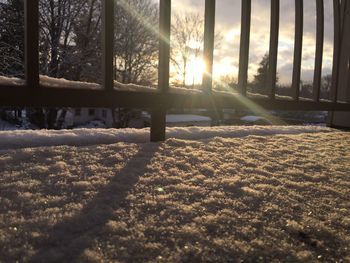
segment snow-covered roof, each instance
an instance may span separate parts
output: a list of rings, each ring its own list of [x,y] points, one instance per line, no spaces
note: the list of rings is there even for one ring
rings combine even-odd
[[[256,116],[245,116],[239,119],[242,121],[249,122],[256,122],[262,120],[267,121],[264,117]]]
[[[166,116],[166,122],[168,123],[172,123],[189,122],[210,122],[211,120],[211,118],[203,116],[197,115],[175,114],[170,114]]]

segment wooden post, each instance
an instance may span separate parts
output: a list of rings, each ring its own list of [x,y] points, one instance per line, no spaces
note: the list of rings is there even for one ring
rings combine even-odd
[[[204,91],[210,93],[212,90],[213,78],[212,80],[213,68],[214,51],[215,31],[215,16],[216,0],[205,0],[205,12],[204,45],[203,56],[206,67],[205,71],[203,75],[203,79],[202,83]]]
[[[317,18],[316,40],[315,66],[315,70],[313,84],[313,101],[318,102],[320,98],[321,83],[322,75],[322,67],[324,40],[324,4],[323,0],[316,0]]]
[[[114,0],[103,0],[102,3],[102,68],[103,86],[106,91],[113,91],[114,87],[113,77],[114,47]]]
[[[346,1],[334,0],[333,1],[334,25],[334,38],[333,59],[332,82],[330,93],[330,100],[334,103],[338,103],[339,83],[340,69],[341,51],[343,32],[343,25]],[[333,126],[342,126],[345,122],[344,120],[348,119],[347,114],[341,113],[339,119],[339,113],[333,111],[329,113],[328,125],[332,127]]]
[[[337,89],[338,99],[343,102],[350,102],[350,90],[348,90],[349,72],[350,47],[350,1],[343,1],[341,7],[341,25],[342,23],[341,30],[340,55],[339,61],[338,74],[338,82]]]
[[[216,0],[205,0],[205,13],[204,18],[205,16],[204,31],[204,42],[203,57],[205,64],[205,71],[203,75],[202,84],[202,90],[211,97],[207,98],[211,101],[210,102],[208,111],[212,119],[212,125],[217,125],[219,121],[220,117],[220,110],[211,96],[212,95],[213,81],[213,76],[212,78],[213,70],[214,51],[215,35],[215,20]]]
[[[158,84],[159,92],[164,93],[168,93],[169,88],[170,68],[170,45],[171,23],[171,0],[160,0],[159,39],[159,54],[158,77]],[[161,102],[152,109],[151,124],[151,141],[154,142],[164,141],[166,137],[166,105]]]
[[[338,98],[338,86],[339,64],[340,55],[341,37],[341,19],[340,4],[339,0],[333,0],[334,25],[334,38],[333,59],[332,80],[332,82],[330,94],[330,98],[332,102],[337,102]]]
[[[241,29],[240,46],[239,65],[238,88],[239,92],[243,95],[246,95],[247,90],[248,74],[249,53],[250,39],[251,12],[251,0],[242,0],[241,23]]]
[[[295,100],[299,100],[300,89],[301,71],[302,54],[303,32],[303,0],[295,0],[295,34],[294,51],[293,74],[292,79],[292,83],[293,97]]]
[[[29,88],[39,88],[39,0],[27,0],[24,2],[25,20],[25,74],[26,86]]]
[[[278,50],[279,28],[279,12],[280,14],[279,7],[280,5],[279,0],[272,0],[271,3],[271,15],[270,36],[269,59],[268,77],[267,81],[267,85],[268,95],[271,99],[275,98],[276,85],[277,75],[277,62]]]

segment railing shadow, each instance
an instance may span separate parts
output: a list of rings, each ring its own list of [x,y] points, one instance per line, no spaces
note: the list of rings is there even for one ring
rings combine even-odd
[[[105,187],[100,190],[92,200],[88,202],[80,212],[75,216],[57,224],[50,229],[47,234],[48,237],[37,244],[37,253],[29,260],[32,262],[73,262],[78,261],[84,250],[90,247],[94,244],[94,239],[84,237],[98,236],[107,222],[113,215],[114,211],[121,207],[127,206],[126,198],[129,192],[135,185],[146,170],[147,166],[159,148],[159,144],[143,144],[136,155],[127,163],[125,167],[114,176]]]

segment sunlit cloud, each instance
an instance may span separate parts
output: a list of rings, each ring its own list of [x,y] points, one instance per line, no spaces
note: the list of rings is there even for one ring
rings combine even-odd
[[[214,61],[213,78],[216,79],[223,75],[233,75],[237,80],[238,76],[238,67],[240,35],[241,5],[241,0],[221,0],[217,2],[216,21],[216,30],[221,32],[222,36],[219,47],[214,52]],[[280,22],[278,60],[278,71],[280,84],[290,84],[292,78],[294,51],[295,13],[295,2],[288,0],[280,0],[280,9],[281,11]],[[268,52],[270,36],[269,32],[270,28],[270,0],[252,0],[252,20],[249,63],[249,80],[253,79],[262,57]],[[304,31],[302,56],[302,80],[312,82],[315,59],[316,15],[316,1],[304,1]],[[333,57],[333,0],[324,0],[325,10],[325,38],[323,58],[323,75],[330,74],[332,69]],[[172,6],[173,12],[198,12],[204,19],[204,0],[177,0],[172,2]]]

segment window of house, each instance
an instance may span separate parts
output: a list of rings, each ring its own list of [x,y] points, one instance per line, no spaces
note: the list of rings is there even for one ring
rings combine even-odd
[[[107,110],[103,109],[102,112],[102,116],[103,118],[107,118]]]
[[[89,112],[89,116],[94,116],[95,114],[95,109],[89,109],[88,114]]]
[[[81,116],[81,108],[76,108],[75,111],[75,115],[77,116]]]

